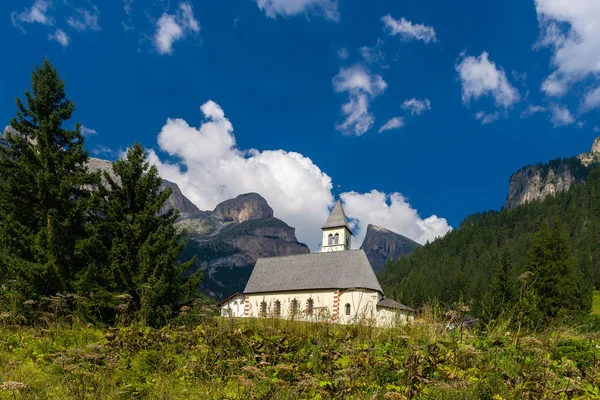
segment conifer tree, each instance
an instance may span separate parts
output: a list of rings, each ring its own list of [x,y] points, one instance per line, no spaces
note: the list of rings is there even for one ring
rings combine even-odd
[[[155,166],[149,166],[148,157],[141,144],[137,143],[127,151],[126,157],[113,163],[114,176],[104,171],[102,181],[94,195],[94,205],[99,211],[94,222],[90,227],[92,231],[83,251],[90,256],[88,270],[81,282],[81,294],[98,300],[97,309],[103,319],[111,319],[111,305],[116,297],[127,298],[127,305],[130,310],[137,311],[143,322],[153,325],[162,325],[178,305],[196,295],[202,278],[201,271],[185,276],[186,271],[193,265],[194,259],[180,263],[179,258],[186,242],[185,233],[177,230],[175,224],[178,217],[178,212],[165,206],[171,194],[171,189],[161,190],[161,179]]]
[[[25,91],[25,103],[17,99],[17,116],[9,122],[13,130],[7,134],[8,147],[0,147],[0,264],[4,264],[5,282],[10,282],[11,289],[29,297],[52,294],[58,291],[70,290],[75,276],[81,268],[81,263],[75,253],[75,248],[85,233],[85,222],[89,193],[85,188],[94,183],[94,175],[87,172],[88,153],[83,149],[84,139],[81,133],[81,126],[78,122],[72,130],[64,129],[63,123],[70,119],[74,110],[74,103],[65,96],[64,82],[46,58],[42,64],[33,70],[31,91]]]
[[[557,221],[551,226],[544,220],[536,234],[529,253],[529,264],[533,277],[532,289],[537,297],[537,307],[541,314],[548,320],[554,319],[563,311],[580,312],[582,307],[582,300],[578,295],[578,289],[581,285],[580,278],[574,271],[570,245],[562,230],[561,224]]]
[[[506,244],[501,251],[499,262],[494,274],[489,292],[487,294],[484,308],[486,312],[486,317],[492,319],[496,318],[511,307],[516,297],[516,288],[515,277],[512,264],[510,247]]]

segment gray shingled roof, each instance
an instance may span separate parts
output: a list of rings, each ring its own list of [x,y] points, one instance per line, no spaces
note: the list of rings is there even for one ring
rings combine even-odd
[[[338,199],[326,222],[322,227],[322,229],[329,228],[341,227],[345,227],[352,233],[340,200]]]
[[[396,309],[408,311],[415,312],[415,310],[409,307],[395,301],[391,299],[383,298],[378,302],[377,306],[380,307],[392,309]]]
[[[376,290],[382,293],[381,287],[363,250],[348,250],[342,251],[315,253],[281,257],[265,258],[258,259],[243,293],[258,293],[284,291],[330,289],[341,289],[360,288]]]

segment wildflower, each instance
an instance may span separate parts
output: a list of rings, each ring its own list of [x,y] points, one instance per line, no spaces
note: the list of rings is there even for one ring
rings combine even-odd
[[[28,387],[25,383],[13,381],[7,381],[0,385],[0,390],[9,391],[11,391],[26,390]]]

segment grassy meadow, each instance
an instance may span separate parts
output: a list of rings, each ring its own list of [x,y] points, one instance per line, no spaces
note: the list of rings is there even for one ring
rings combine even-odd
[[[596,315],[600,315],[600,291],[595,291],[593,297],[592,310],[592,314]]]
[[[600,399],[600,333],[587,333],[582,329],[558,326],[533,336],[509,329],[502,323],[488,327],[486,335],[473,331],[448,330],[439,313],[430,309],[419,319],[409,326],[381,329],[362,325],[346,326],[318,323],[304,323],[274,319],[224,319],[207,316],[156,330],[144,327],[99,328],[75,322],[48,322],[42,327],[16,327],[7,312],[0,321],[0,399],[343,399]]]

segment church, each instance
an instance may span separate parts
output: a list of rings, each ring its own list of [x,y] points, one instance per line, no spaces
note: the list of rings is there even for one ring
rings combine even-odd
[[[223,316],[266,317],[285,318],[306,321],[328,321],[341,324],[366,323],[378,326],[390,326],[406,323],[414,318],[414,310],[391,299],[386,299],[372,267],[363,250],[351,250],[352,232],[339,198],[322,229],[322,251],[316,253],[258,259],[243,294],[237,294],[219,303]],[[240,305],[244,301],[243,313],[232,308],[236,303]]]

